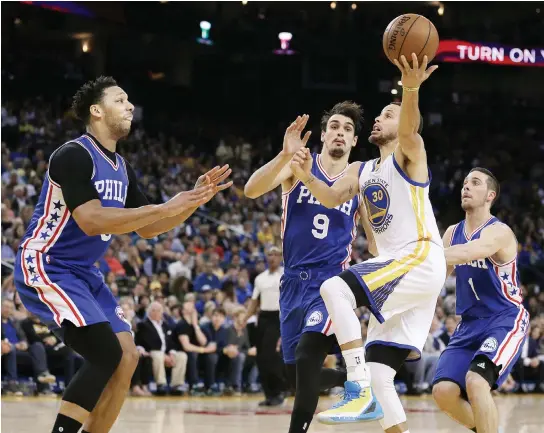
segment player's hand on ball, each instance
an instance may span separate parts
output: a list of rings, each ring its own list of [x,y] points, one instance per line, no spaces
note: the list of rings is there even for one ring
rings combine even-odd
[[[402,78],[401,79],[403,87],[412,88],[417,88],[439,67],[436,65],[427,68],[428,59],[425,55],[423,61],[420,67],[416,54],[412,52],[412,65],[411,67],[404,55],[401,56],[401,62],[395,59],[393,60],[394,64],[398,67],[402,74]]]
[[[305,147],[296,152],[291,161],[290,166],[293,173],[295,177],[303,182],[307,180],[311,173],[313,162],[310,151]]]
[[[307,131],[301,139],[301,134],[305,127],[309,118],[305,113],[303,116],[298,116],[297,118],[286,130],[284,137],[282,153],[285,155],[291,156],[295,154],[298,150],[306,145],[311,134],[311,131]]]

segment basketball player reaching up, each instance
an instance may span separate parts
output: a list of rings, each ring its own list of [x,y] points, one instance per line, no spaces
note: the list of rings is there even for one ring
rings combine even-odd
[[[517,241],[511,229],[491,214],[490,208],[499,196],[499,183],[491,172],[483,168],[473,168],[465,179],[462,191],[461,205],[466,214],[465,220],[448,228],[443,237],[446,258],[449,272],[455,267],[456,275],[456,314],[461,315],[462,320],[452,336],[448,346],[439,359],[433,390],[433,396],[439,407],[451,417],[468,428],[481,433],[498,433],[498,413],[490,392],[505,381],[520,355],[528,329],[529,315],[522,304],[522,296],[517,269]]]
[[[370,230],[365,230],[377,247],[378,256],[356,265],[323,283],[320,291],[332,320],[334,330],[348,369],[344,398],[330,409],[318,415],[318,421],[329,424],[378,420],[387,433],[407,432],[406,416],[394,386],[394,376],[406,359],[419,359],[433,318],[437,298],[445,280],[446,266],[442,244],[428,194],[430,179],[424,143],[420,135],[421,120],[418,105],[418,92],[420,86],[437,67],[427,68],[427,58],[420,67],[414,54],[413,69],[402,56],[403,65],[397,64],[402,73],[403,97],[401,106],[393,104],[386,106],[376,119],[369,141],[379,147],[380,159],[352,165],[348,174],[330,186],[316,178],[311,172],[312,162],[305,147],[296,153],[291,164],[294,173],[317,199],[328,207],[333,207],[359,193],[365,207]],[[361,306],[367,306],[373,314],[369,322],[365,356],[361,335],[361,325],[353,309]]]
[[[301,116],[287,128],[281,153],[252,175],[245,187],[247,197],[255,198],[282,184],[282,228],[284,271],[280,287],[280,329],[283,355],[290,383],[296,390],[294,405],[290,424],[289,433],[302,433],[307,430],[313,418],[319,398],[319,390],[343,385],[347,374],[338,370],[322,368],[326,356],[335,341],[332,335],[331,323],[319,291],[322,282],[345,269],[351,259],[351,244],[356,234],[356,223],[359,204],[358,197],[350,197],[331,210],[322,205],[299,180],[294,177],[289,164],[294,153],[308,142],[309,131],[301,139],[301,133],[308,120],[308,115]],[[321,118],[321,140],[323,144],[321,153],[308,156],[313,160],[312,174],[326,185],[331,185],[348,171],[348,160],[351,149],[356,145],[362,122],[362,109],[356,104],[347,101],[337,104]]]
[[[227,188],[231,183],[219,185],[230,173],[228,166],[215,168],[199,178],[194,190],[180,193],[164,204],[151,206],[138,187],[137,177],[131,167],[117,152],[117,141],[127,136],[130,130],[134,106],[128,100],[127,95],[111,77],[101,77],[84,85],[75,95],[73,107],[78,117],[85,122],[87,133],[59,147],[50,158],[49,167],[35,211],[17,254],[14,275],[17,290],[25,307],[53,329],[66,345],[81,355],[85,361],[66,389],[53,429],[54,433],[77,433],[84,423],[84,432],[107,433],[117,418],[128,390],[139,356],[130,331],[130,327],[102,275],[94,265],[108,249],[113,235],[135,232],[148,239],[168,231],[181,223],[201,205],[210,200],[217,191]]]

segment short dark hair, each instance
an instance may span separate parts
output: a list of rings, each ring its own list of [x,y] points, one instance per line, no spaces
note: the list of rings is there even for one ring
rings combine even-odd
[[[112,77],[100,76],[96,80],[85,83],[76,93],[73,98],[72,108],[77,118],[84,122],[87,125],[90,119],[90,114],[89,110],[92,105],[99,103],[103,96],[104,90],[110,87],[113,87],[118,85],[116,81]]]
[[[225,318],[227,315],[225,309],[221,307],[220,307],[213,309],[212,315],[215,314],[220,314],[224,316]]]
[[[326,131],[328,121],[333,115],[337,114],[345,116],[349,118],[353,121],[355,130],[353,135],[358,136],[361,131],[363,120],[363,110],[361,106],[352,101],[344,101],[337,104],[329,111],[325,111],[321,119],[321,130]]]
[[[423,117],[420,112],[420,120],[418,128],[417,133],[421,135],[423,129],[423,125],[424,121]],[[401,106],[401,103],[396,101],[393,101],[391,104],[399,106]]]
[[[469,174],[476,171],[486,174],[488,177],[486,182],[487,184],[488,189],[490,189],[496,193],[496,195],[491,204],[491,206],[493,206],[497,200],[499,196],[500,192],[500,184],[498,180],[493,174],[490,170],[480,167],[476,167],[472,169],[471,169],[469,173]]]

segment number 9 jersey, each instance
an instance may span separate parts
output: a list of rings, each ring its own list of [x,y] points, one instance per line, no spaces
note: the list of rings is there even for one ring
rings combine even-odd
[[[341,269],[346,269],[351,259],[352,243],[356,237],[359,201],[358,196],[335,208],[329,209],[324,206],[314,197],[303,183],[297,180],[290,190],[282,194],[281,232],[283,241],[283,257],[286,268],[316,268],[337,266]],[[329,186],[346,174],[347,168],[335,177],[329,176],[325,171],[322,164],[320,155],[312,154],[313,161],[312,174],[318,179],[323,181]]]

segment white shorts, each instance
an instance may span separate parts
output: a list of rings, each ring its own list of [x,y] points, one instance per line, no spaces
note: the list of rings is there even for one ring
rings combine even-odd
[[[370,309],[373,314],[369,323],[366,347],[375,344],[383,344],[412,350],[409,359],[419,358],[430,328],[434,315],[437,299],[446,279],[446,264],[443,247],[428,241],[420,241],[393,255],[382,255],[348,268],[358,279],[370,302]]]

